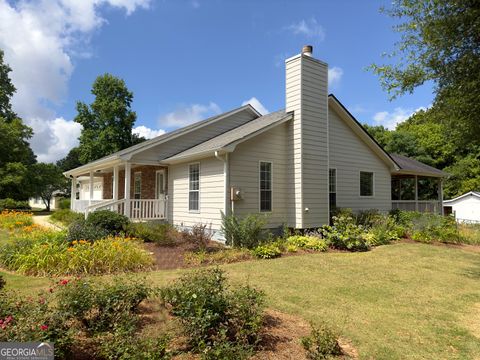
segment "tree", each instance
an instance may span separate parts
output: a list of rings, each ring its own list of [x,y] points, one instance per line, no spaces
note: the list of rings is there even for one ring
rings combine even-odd
[[[37,163],[32,166],[32,175],[33,189],[35,196],[40,197],[44,203],[47,211],[50,211],[52,197],[57,192],[66,193],[68,188],[68,180],[64,177],[60,168],[54,164],[44,163]]]
[[[3,63],[3,53],[0,49],[0,198],[12,198],[16,200],[24,200],[28,199],[31,193],[31,189],[29,167],[37,161],[28,141],[33,134],[32,129],[24,124],[20,118],[13,112],[10,100],[15,91],[15,89],[9,78],[10,67]]]
[[[450,136],[455,137],[456,141],[471,148],[472,144],[478,149],[480,145],[480,122],[477,117],[480,112],[480,43],[480,8],[478,0],[394,0],[390,9],[384,11],[392,17],[398,19],[401,23],[393,28],[401,34],[401,39],[396,45],[396,50],[389,56],[395,60],[393,64],[372,65],[373,71],[380,76],[382,85],[390,94],[392,98],[405,93],[412,93],[415,88],[429,81],[433,81],[435,85],[435,100],[433,106],[437,112],[437,121],[447,125]]]
[[[96,96],[92,104],[88,105],[82,102],[77,102],[77,115],[74,120],[82,125],[83,129],[80,136],[79,154],[79,158],[82,163],[87,163],[97,159],[128,147],[144,140],[131,132],[136,119],[136,113],[130,109],[133,98],[133,93],[128,90],[123,80],[109,74],[105,74],[96,78],[92,88],[92,94]]]
[[[10,121],[18,117],[12,109],[11,103],[11,99],[16,90],[14,86],[9,77],[9,72],[13,71],[9,66],[9,65],[4,63],[4,52],[0,48],[0,117],[4,118],[6,121]]]
[[[80,150],[79,147],[73,147],[69,152],[64,158],[57,161],[56,164],[62,171],[67,171],[83,165],[79,158],[80,154]]]

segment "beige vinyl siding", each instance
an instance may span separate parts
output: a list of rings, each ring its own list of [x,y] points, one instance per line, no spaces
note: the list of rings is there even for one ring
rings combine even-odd
[[[377,209],[383,211],[391,210],[391,177],[389,168],[353,131],[337,114],[334,110],[329,109],[330,157],[330,168],[337,168],[337,207],[350,208],[355,211],[370,209]],[[360,171],[370,172],[374,172],[374,196],[370,197],[360,197]]]
[[[182,135],[175,139],[159,145],[133,156],[132,161],[157,161],[162,160],[201,143],[223,133],[246,123],[257,117],[253,114],[251,110],[244,110],[240,112],[191,132]]]
[[[221,226],[221,216],[220,211],[224,209],[224,166],[222,161],[212,157],[203,159],[195,162],[189,162],[170,166],[168,173],[168,218],[173,225],[190,227],[198,223],[211,224],[213,230],[219,230]],[[200,163],[200,184],[199,207],[199,211],[189,211],[189,165],[193,163]]]
[[[259,213],[259,167],[261,161],[272,162],[272,211],[264,214],[268,214],[268,227],[275,227],[280,226],[286,222],[288,205],[287,206],[288,182],[288,153],[285,144],[287,139],[289,126],[290,122],[279,125],[257,136],[238,145],[233,153],[231,153],[229,162],[230,168],[230,186],[240,188],[242,195],[242,199],[234,202],[234,209],[235,215],[242,217],[252,213]]]

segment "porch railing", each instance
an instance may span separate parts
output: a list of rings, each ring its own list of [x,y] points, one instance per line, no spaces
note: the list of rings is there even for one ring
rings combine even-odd
[[[167,207],[167,201],[165,197],[164,199],[133,199],[127,200],[123,199],[117,200],[109,200],[87,206],[84,211],[86,217],[91,212],[98,210],[110,210],[126,216],[133,220],[157,220],[166,219]]]
[[[392,201],[392,209],[398,209],[408,211],[414,211],[434,213],[441,213],[441,207],[442,205],[440,201],[434,200],[421,200],[417,201],[413,200],[400,200],[398,201]]]
[[[72,207],[72,210],[76,212],[84,213],[89,206],[92,205],[96,205],[105,202],[105,200],[91,200],[91,202],[90,204],[90,200],[74,200]]]

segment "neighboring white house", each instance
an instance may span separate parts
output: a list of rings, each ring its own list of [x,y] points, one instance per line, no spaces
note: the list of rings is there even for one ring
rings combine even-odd
[[[46,209],[46,205],[40,197],[33,197],[29,199],[29,206],[33,209]],[[64,197],[62,192],[56,192],[52,197],[50,204],[50,208],[51,210],[59,208],[59,204],[60,200]]]
[[[453,214],[455,218],[458,222],[476,223],[480,223],[480,193],[478,192],[471,191],[455,198],[448,200],[444,200],[444,210],[446,214]]]
[[[328,65],[312,56],[312,48],[306,45],[300,54],[286,60],[286,109],[262,116],[250,104],[162,135],[66,172],[66,176],[72,178],[72,210],[87,212],[108,208],[139,220],[163,219],[175,225],[188,227],[198,223],[209,223],[215,231],[221,228],[221,212],[243,216],[250,213],[267,213],[270,227],[286,225],[299,229],[316,227],[328,223],[330,210],[334,207],[352,208],[356,211],[368,209],[386,211],[396,208],[410,210],[442,212],[442,179],[446,174],[425,164],[402,156],[386,153],[355,119],[334,95],[328,95]],[[78,182],[81,190],[79,197],[75,196]]]

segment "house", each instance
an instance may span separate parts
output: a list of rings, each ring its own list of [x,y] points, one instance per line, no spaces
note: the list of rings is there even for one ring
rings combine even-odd
[[[62,192],[58,191],[53,193],[53,195],[51,199],[50,206],[51,210],[57,209],[59,208],[60,200],[64,199],[64,195]],[[40,197],[33,197],[28,200],[29,206],[33,209],[46,209],[46,205]]]
[[[469,191],[469,192],[457,197],[443,202],[445,214],[452,214],[458,222],[473,223],[480,223],[480,192]]]
[[[122,213],[135,220],[148,220],[161,219],[178,226],[189,227],[197,223],[211,224],[213,230],[219,230],[221,226],[221,212],[242,217],[252,212],[267,214],[269,227],[287,226],[300,229],[317,227],[329,222],[329,211],[334,207],[350,208],[354,210],[377,209],[384,212],[397,208],[411,210],[441,212],[443,172],[414,160],[388,153],[371,137],[334,95],[328,95],[328,65],[312,56],[312,46],[305,46],[301,53],[286,60],[286,108],[263,116],[249,104],[146,141],[64,173],[72,179],[72,195],[80,179],[80,196],[72,199],[72,209],[86,213],[101,209],[108,209]]]

